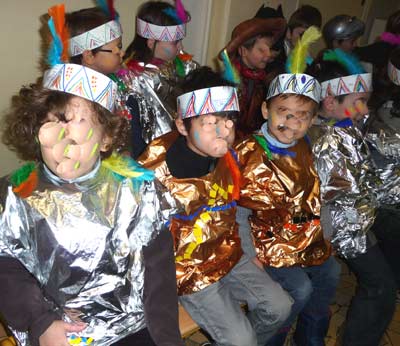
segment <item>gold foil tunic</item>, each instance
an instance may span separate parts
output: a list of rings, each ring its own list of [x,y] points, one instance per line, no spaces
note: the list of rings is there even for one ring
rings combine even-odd
[[[154,140],[140,158],[140,163],[147,168],[155,170],[156,176],[182,206],[183,212],[170,218],[170,227],[175,243],[176,271],[179,296],[199,291],[216,282],[226,275],[239,260],[243,253],[241,247],[237,224],[235,220],[236,212],[236,201],[232,199],[233,180],[226,162],[224,158],[219,159],[214,171],[202,177],[178,179],[172,176],[167,166],[165,159],[167,150],[177,138],[177,132],[172,132]]]
[[[309,144],[303,139],[288,149],[296,154],[295,156],[273,154],[273,160],[268,159],[267,155],[255,138],[251,136],[236,146],[237,152],[242,170],[243,180],[239,205],[252,210],[249,220],[258,258],[266,265],[277,267],[286,267],[296,265],[307,266],[318,265],[324,262],[331,254],[331,248],[329,242],[324,240],[319,218],[320,213],[319,186],[318,176],[314,168]]]

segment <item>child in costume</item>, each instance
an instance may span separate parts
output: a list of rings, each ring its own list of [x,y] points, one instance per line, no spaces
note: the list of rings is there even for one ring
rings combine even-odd
[[[288,73],[279,75],[271,82],[266,99],[261,106],[266,121],[259,132],[239,143],[235,146],[242,169],[243,181],[238,210],[238,218],[243,248],[250,258],[257,258],[268,274],[284,288],[294,299],[291,314],[279,331],[266,345],[284,345],[287,334],[297,317],[297,326],[293,337],[295,344],[301,346],[324,345],[324,339],[327,333],[330,319],[329,305],[334,297],[340,273],[340,267],[332,255],[331,245],[324,238],[320,222],[319,179],[314,167],[310,143],[305,135],[317,113],[320,98],[321,88],[317,80],[303,72],[306,67],[307,45],[321,36],[316,27],[310,27],[298,42],[288,61]]]
[[[175,255],[179,300],[195,321],[210,334],[216,345],[261,346],[276,332],[290,312],[291,300],[287,293],[264,272],[242,253],[236,220],[236,201],[239,197],[240,175],[235,154],[230,148],[234,140],[234,120],[239,111],[236,89],[206,66],[190,73],[182,85],[182,95],[178,97],[178,115],[176,126],[179,133],[171,132],[153,141],[140,158],[145,167],[155,170],[156,176],[184,208],[183,214],[171,215],[170,227],[175,243]],[[248,309],[247,317],[241,308],[241,303],[247,303]]]
[[[281,36],[283,36],[286,28],[286,24],[284,18],[271,17],[267,19],[257,17],[245,21],[237,25],[232,32],[232,36],[231,40],[224,49],[231,58],[240,76],[239,96],[240,112],[237,127],[237,136],[241,138],[260,128],[263,121],[261,110],[261,103],[265,98],[266,90],[265,85],[267,81],[267,73],[265,70],[267,64],[272,58],[271,49]]]
[[[13,174],[0,180],[0,296],[0,312],[13,330],[21,345],[127,345],[184,345],[179,332],[175,273],[172,239],[162,216],[174,211],[174,202],[153,180],[153,173],[142,168],[130,158],[124,158],[113,152],[123,148],[128,135],[126,119],[112,114],[117,85],[106,76],[81,65],[62,63],[58,55],[67,56],[66,47],[62,45],[65,26],[55,26],[52,17],[49,24],[54,36],[49,60],[56,64],[44,74],[43,83],[22,88],[13,101],[11,112],[6,115],[3,130],[3,141],[23,159],[32,161]]]
[[[127,49],[126,53],[125,68],[119,72],[118,76],[126,88],[124,101],[126,108],[132,116],[131,124],[132,130],[132,157],[136,158],[140,155],[151,140],[161,135],[171,131],[176,115],[176,93],[177,83],[190,71],[197,67],[191,56],[182,51],[182,40],[186,34],[186,24],[190,20],[190,16],[185,10],[180,0],[176,0],[176,8],[164,1],[150,1],[143,4],[139,9],[136,20],[136,36]]]
[[[356,58],[338,49],[326,51],[321,60],[315,63],[315,73],[322,86],[322,101],[320,111],[319,124],[314,127],[314,140],[313,150],[316,166],[321,183],[321,218],[327,237],[329,237],[336,252],[342,258],[357,278],[358,285],[347,314],[342,337],[343,345],[377,345],[391,320],[395,305],[396,286],[391,269],[377,244],[371,228],[374,222],[376,210],[379,205],[383,184],[372,161],[370,152],[364,136],[358,127],[360,121],[368,112],[367,104],[371,91],[371,73],[366,73]]]
[[[365,24],[360,20],[355,17],[347,15],[337,15],[326,22],[324,26],[322,31],[323,35],[327,48],[332,49],[339,48],[344,51],[349,53],[354,50],[357,45],[358,38],[362,36],[364,32],[365,28]]]
[[[316,8],[312,6],[308,5],[303,5],[294,12],[289,19],[286,32],[284,44],[284,48],[287,58],[295,46],[297,42],[303,34],[309,27],[314,26],[320,29],[322,22],[322,17],[320,11]],[[309,55],[307,58],[307,63],[312,63],[312,59]]]

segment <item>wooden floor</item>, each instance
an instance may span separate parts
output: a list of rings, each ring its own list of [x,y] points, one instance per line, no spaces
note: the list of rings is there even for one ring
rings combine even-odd
[[[355,277],[348,271],[347,267],[343,265],[342,268],[341,281],[337,291],[335,302],[331,307],[332,313],[332,317],[327,337],[326,338],[326,346],[332,346],[336,345],[336,337],[338,330],[344,321],[349,304],[355,289]],[[400,346],[400,303],[398,301],[394,317],[380,345],[381,346]],[[186,338],[186,346],[199,346],[207,340],[200,332],[197,332]],[[286,342],[285,346],[291,346],[290,334]]]

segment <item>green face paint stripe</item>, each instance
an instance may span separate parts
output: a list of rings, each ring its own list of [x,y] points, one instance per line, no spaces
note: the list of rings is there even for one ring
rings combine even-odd
[[[86,139],[88,140],[93,136],[93,132],[94,132],[92,127],[89,131]]]
[[[64,156],[68,156],[67,155],[69,152],[71,146],[69,145],[71,144],[67,144],[64,150]]]
[[[62,138],[63,139],[65,132],[65,128],[62,128],[59,133],[57,139],[59,142]]]
[[[74,169],[77,170],[80,166],[80,162],[78,161],[77,161],[74,166]]]
[[[95,145],[94,145],[92,150],[89,156],[89,158],[92,158],[93,156],[96,152],[99,146],[98,142],[97,144],[96,142]]]

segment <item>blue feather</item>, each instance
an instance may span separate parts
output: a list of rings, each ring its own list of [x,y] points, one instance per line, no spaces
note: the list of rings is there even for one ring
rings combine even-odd
[[[353,55],[345,52],[340,49],[336,48],[335,50],[331,50],[324,53],[323,60],[332,61],[336,61],[346,68],[349,74],[360,74],[365,73],[365,70],[358,59]]]
[[[106,0],[96,0],[96,3],[99,8],[109,17],[111,17],[111,13],[110,13],[108,5]]]
[[[51,34],[52,36],[52,41],[49,48],[47,56],[47,60],[50,66],[53,66],[61,63],[61,57],[63,49],[63,46],[61,41],[56,31],[54,23],[53,18],[50,18],[48,22],[48,26]]]
[[[178,16],[175,9],[173,8],[167,8],[163,10],[164,13],[170,17],[176,20],[177,24],[182,24],[182,21]]]
[[[236,85],[240,85],[240,79],[239,74],[235,68],[232,64],[226,51],[227,50],[223,50],[220,55],[224,66],[224,70],[222,76],[224,79]]]

